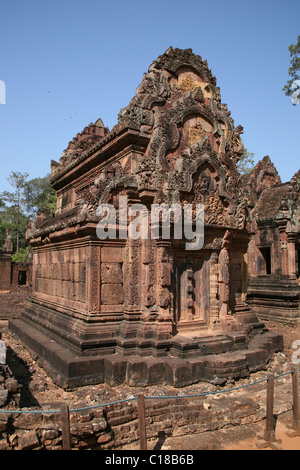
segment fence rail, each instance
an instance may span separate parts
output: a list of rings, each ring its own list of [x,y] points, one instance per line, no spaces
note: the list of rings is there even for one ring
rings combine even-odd
[[[138,426],[140,450],[147,450],[146,426],[145,413],[145,400],[178,399],[200,397],[226,393],[235,391],[266,382],[267,383],[266,396],[266,430],[260,440],[260,447],[265,446],[269,446],[273,447],[280,442],[275,438],[275,429],[273,415],[274,402],[275,380],[285,376],[292,375],[293,407],[293,419],[291,436],[300,436],[300,410],[299,387],[299,367],[293,366],[291,371],[275,376],[272,374],[265,378],[260,380],[232,388],[207,392],[179,395],[147,396],[140,392],[137,396],[106,403],[77,408],[71,408],[65,403],[61,404],[60,409],[46,410],[4,410],[0,409],[0,414],[60,414],[62,426],[62,446],[63,450],[71,450],[70,413],[101,408],[132,401],[137,401],[138,415]]]

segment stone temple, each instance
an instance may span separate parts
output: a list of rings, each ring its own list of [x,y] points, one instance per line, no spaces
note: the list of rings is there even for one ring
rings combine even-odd
[[[223,384],[229,378],[238,379],[265,367],[273,353],[282,349],[282,337],[267,330],[259,315],[261,310],[268,319],[273,307],[296,322],[299,318],[299,285],[294,267],[288,267],[288,263],[295,263],[299,240],[298,221],[292,223],[299,191],[299,175],[285,188],[267,156],[250,175],[241,176],[235,167],[244,151],[240,136],[244,128],[235,125],[226,104],[221,103],[220,91],[206,61],[191,51],[170,48],[152,63],[128,106],[120,111],[117,124],[110,132],[100,119],[89,125],[71,141],[58,162],[51,161],[51,182],[58,195],[54,216],[42,211],[26,232],[32,249],[33,265],[32,278],[33,292],[21,317],[10,322],[10,328],[39,360],[54,382],[65,388],[97,383],[138,385],[169,384],[178,387],[202,381]],[[200,249],[192,249],[184,235],[180,238],[174,236],[175,216],[170,216],[170,236],[151,237],[149,216],[141,237],[125,237],[120,204],[126,198],[128,208],[140,203],[150,216],[153,205],[191,207],[194,214],[197,203],[204,206],[204,243]],[[100,238],[97,231],[100,205],[115,207],[115,237]],[[271,245],[279,234],[279,244],[294,242],[294,255],[285,255],[277,261]],[[274,186],[278,189],[277,207],[268,206],[259,199]],[[278,287],[270,278],[270,260],[272,256]],[[290,296],[283,310],[280,296],[284,296],[284,289]],[[272,306],[269,289],[276,291]],[[127,224],[135,219],[131,213]],[[246,297],[250,285],[250,302]]]

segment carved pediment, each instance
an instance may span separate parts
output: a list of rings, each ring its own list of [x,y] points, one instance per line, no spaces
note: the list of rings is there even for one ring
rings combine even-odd
[[[243,151],[240,135],[243,130],[241,126],[235,126],[226,105],[222,103],[216,81],[205,61],[189,49],[183,50],[170,48],[152,63],[128,106],[122,109],[118,116],[118,124],[109,132],[100,120],[86,128],[71,141],[58,164],[52,163],[54,181],[60,175],[67,175],[68,171],[72,170],[65,180],[69,183],[74,174],[73,167],[83,162],[87,170],[95,155],[101,155],[101,175],[96,178],[93,172],[75,186],[76,202],[82,215],[93,213],[98,203],[111,201],[116,193],[128,187],[134,187],[136,192],[144,195],[156,192],[166,201],[179,201],[183,198],[204,203],[207,213],[206,222],[234,226],[233,218],[241,202],[236,165]],[[65,176],[59,177],[58,188],[63,188]],[[273,184],[266,177],[261,184]],[[109,163],[115,151],[119,154],[113,158],[115,163]],[[95,164],[100,161],[96,156]]]
[[[193,91],[200,87],[203,94],[204,99],[208,98],[209,99],[213,97],[213,87],[198,74],[191,68],[187,67],[181,67],[176,71],[177,75],[177,80],[171,81],[171,85],[176,86],[181,90],[185,91]]]

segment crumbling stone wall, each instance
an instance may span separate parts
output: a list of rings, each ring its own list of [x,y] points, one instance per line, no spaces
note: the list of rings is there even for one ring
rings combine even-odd
[[[0,254],[0,294],[10,292],[11,288],[11,255],[10,253],[6,253],[1,251]]]
[[[229,426],[258,421],[262,416],[263,411],[258,404],[251,399],[239,401],[231,397],[222,396],[222,400],[209,397],[146,400],[146,432],[148,440],[161,438],[161,436],[182,436],[197,432],[198,433],[217,430]],[[71,413],[70,418],[71,443],[72,449],[116,449],[133,444],[138,445],[139,440],[137,402],[132,401],[101,408],[88,409]],[[0,450],[6,450],[62,450],[62,437],[60,415],[49,411],[44,407],[45,414],[33,414],[7,415],[6,420],[0,413]],[[53,404],[47,407],[52,409]],[[31,411],[38,410],[32,407]]]

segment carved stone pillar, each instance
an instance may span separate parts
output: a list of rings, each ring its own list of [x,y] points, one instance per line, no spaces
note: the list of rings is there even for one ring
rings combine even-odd
[[[229,311],[229,280],[230,276],[229,271],[229,252],[228,250],[230,242],[224,237],[223,245],[221,250],[219,254],[219,268],[218,272],[219,278],[218,280],[219,284],[219,289],[220,311],[220,318],[228,315]]]
[[[88,261],[86,267],[87,281],[86,285],[87,291],[86,299],[88,312],[100,312],[100,288],[101,284],[100,279],[100,248],[99,244],[94,244],[92,241],[86,248],[86,258]]]
[[[212,252],[210,256],[210,316],[209,321],[211,329],[215,329],[219,327],[219,298],[218,279],[219,275],[218,256],[218,252]]]
[[[287,248],[288,256],[288,274],[291,276],[296,277],[296,254],[295,245],[297,234],[298,233],[289,233],[287,234],[288,238]]]
[[[140,308],[140,288],[139,290],[140,282],[140,241],[129,238],[127,244],[125,251],[125,297],[124,312],[126,320],[132,320],[139,319],[141,311]]]
[[[169,244],[164,242],[158,243],[157,258],[157,266],[158,276],[157,282],[159,293],[158,292],[160,310],[164,317],[171,319],[170,314],[170,303],[171,273],[171,264],[169,258],[168,252]]]
[[[152,256],[152,240],[146,239],[142,240],[141,253],[141,285],[142,292],[141,293],[141,300],[142,308],[144,311],[149,313],[153,307],[156,303],[155,280],[155,263]],[[150,319],[146,313],[146,318]]]
[[[280,240],[281,260],[281,270],[283,275],[287,275],[289,274],[288,263],[288,241],[286,231],[286,225],[287,221],[285,219],[281,219],[277,221],[277,225],[279,226]]]
[[[245,302],[247,297],[248,276],[248,254],[246,253],[242,253],[241,267],[242,285],[242,301]]]

